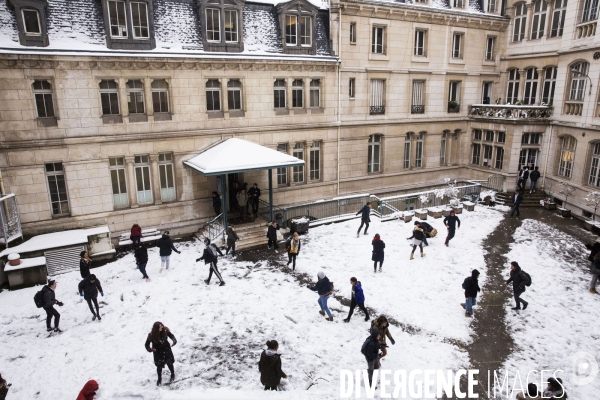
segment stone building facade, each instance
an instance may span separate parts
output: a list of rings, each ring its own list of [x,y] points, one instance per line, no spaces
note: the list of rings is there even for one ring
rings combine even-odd
[[[600,184],[599,174],[598,93],[594,61],[596,51],[595,26],[598,10],[585,2],[514,2],[442,0],[403,2],[292,0],[288,2],[227,0],[11,0],[0,3],[0,165],[2,193],[16,193],[25,234],[105,224],[117,235],[134,224],[170,229],[175,234],[188,234],[212,217],[211,192],[219,189],[215,178],[201,176],[182,163],[225,138],[238,137],[305,159],[305,167],[276,171],[274,197],[276,205],[299,203],[354,193],[385,193],[437,184],[445,179],[487,179],[492,173],[506,177],[505,189],[512,189],[521,163],[539,165],[546,188],[559,198],[557,180],[568,180],[579,189],[570,203],[586,211],[582,196]],[[259,170],[235,178],[267,187],[267,173]]]

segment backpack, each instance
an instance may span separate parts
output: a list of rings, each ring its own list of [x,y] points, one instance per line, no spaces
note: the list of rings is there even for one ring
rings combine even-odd
[[[34,301],[37,308],[42,308],[45,304],[43,292],[40,289],[34,296]]]
[[[531,276],[527,273],[525,271],[521,271],[521,278],[522,278],[524,282],[527,287],[531,286],[532,282]]]
[[[216,250],[216,248],[214,244],[210,244],[208,247],[212,255],[215,259],[217,258],[218,254]]]
[[[466,290],[467,288],[467,282],[469,278],[465,278],[465,279],[462,285],[462,288]]]
[[[369,342],[371,338],[370,336],[366,338],[361,348],[361,353],[365,356],[367,356],[367,347]]]

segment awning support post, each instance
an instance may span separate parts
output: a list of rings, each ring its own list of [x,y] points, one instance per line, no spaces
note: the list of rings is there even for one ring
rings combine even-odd
[[[271,222],[274,220],[273,211],[273,192],[272,173],[272,169],[268,169],[268,173],[269,193],[269,204],[270,218],[269,222]]]
[[[225,243],[225,241],[227,228],[228,226],[228,217],[227,212],[228,208],[227,199],[228,199],[227,192],[227,184],[226,179],[227,175],[222,173],[221,177],[222,197],[222,207],[223,229],[223,239]]]

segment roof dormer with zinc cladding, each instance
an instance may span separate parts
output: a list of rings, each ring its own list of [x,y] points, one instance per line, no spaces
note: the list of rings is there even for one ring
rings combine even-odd
[[[46,9],[48,5],[47,0],[9,0],[11,5],[14,7],[16,23],[18,31],[19,43],[24,46],[34,46],[43,47],[48,46],[48,34],[46,13]]]
[[[285,3],[281,3],[277,5],[277,11],[282,31],[282,43],[285,54],[303,54],[312,55],[316,54],[316,42],[315,38],[316,34],[316,23],[318,8],[306,0],[292,0]]]
[[[243,12],[245,1],[241,0],[199,0],[200,20],[204,50],[214,52],[242,52],[244,48]]]
[[[111,49],[134,50],[153,50],[156,46],[154,35],[153,0],[102,0],[102,5],[107,47]]]

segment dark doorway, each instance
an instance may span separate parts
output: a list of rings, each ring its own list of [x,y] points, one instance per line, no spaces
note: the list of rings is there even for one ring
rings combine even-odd
[[[227,187],[229,206],[229,211],[233,211],[237,210],[237,201],[236,196],[243,182],[241,181],[243,177],[241,173],[233,173],[227,175]]]

